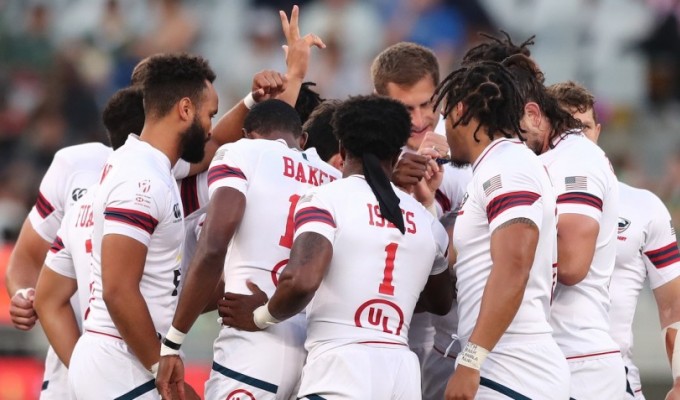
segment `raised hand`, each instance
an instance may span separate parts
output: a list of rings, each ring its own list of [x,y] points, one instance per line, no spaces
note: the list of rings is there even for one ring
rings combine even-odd
[[[225,293],[224,298],[218,302],[218,311],[224,325],[247,331],[259,331],[260,329],[254,324],[253,315],[254,310],[268,301],[268,296],[257,285],[250,281],[246,281],[246,285],[252,293],[251,295],[238,294],[229,292]]]
[[[403,189],[409,193],[412,193],[414,185],[416,185],[419,181],[425,177],[427,171],[428,157],[414,153],[404,153],[397,163],[392,174],[392,182],[397,186]]]
[[[286,38],[287,44],[283,46],[286,58],[286,62],[288,70],[287,74],[289,78],[304,79],[308,69],[311,47],[325,48],[326,46],[321,39],[317,35],[310,33],[302,37],[300,35],[299,22],[299,10],[298,6],[294,6],[292,10],[290,20],[284,11],[279,11],[283,32]]]
[[[273,70],[264,70],[259,72],[253,77],[252,90],[252,95],[255,102],[259,102],[278,97],[282,93],[286,90],[287,84],[287,77]]]

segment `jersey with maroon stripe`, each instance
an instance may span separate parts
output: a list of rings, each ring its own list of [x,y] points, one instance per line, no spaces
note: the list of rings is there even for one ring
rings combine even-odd
[[[633,334],[632,325],[639,295],[644,285],[645,279],[649,277],[649,286],[653,290],[680,276],[680,254],[670,214],[663,202],[654,194],[646,190],[635,188],[619,182],[620,207],[618,225],[616,262],[610,287],[611,297],[611,335],[620,347],[623,356],[630,373],[639,373],[632,363]],[[632,390],[640,389],[636,387]]]
[[[393,186],[395,192],[399,198],[405,225],[405,234],[401,234],[392,223],[383,218],[376,198],[362,175],[353,175],[332,184],[311,190],[298,201],[295,217],[295,238],[308,231],[323,235],[333,245],[333,255],[328,271],[307,310],[308,327],[307,350],[326,345],[333,347],[350,343],[370,343],[390,345],[407,345],[408,330],[415,305],[430,274],[438,274],[447,269],[446,251],[448,246],[448,237],[441,224],[412,197]]]
[[[469,339],[477,320],[486,283],[493,268],[493,261],[490,250],[491,237],[495,229],[507,221],[520,218],[530,219],[539,229],[539,237],[534,260],[521,304],[513,320],[500,340],[499,345],[516,337],[545,334],[552,332],[549,321],[552,286],[552,267],[556,252],[555,196],[549,178],[540,161],[523,143],[516,139],[497,139],[489,145],[473,164],[473,177],[468,187],[466,199],[457,217],[453,235],[454,245],[458,252],[458,259],[455,267],[457,279],[459,321],[458,332],[463,348]]]
[[[84,323],[84,329],[113,335],[120,336],[109,314],[102,297],[101,247],[104,236],[112,234],[127,236],[140,242],[147,247],[147,254],[140,286],[141,293],[145,300],[157,332],[166,333],[171,323],[177,299],[184,236],[183,213],[179,190],[172,173],[169,159],[157,149],[131,135],[124,145],[110,156],[101,174],[100,182],[93,201],[94,222],[92,236],[92,292],[90,304],[90,313]]]
[[[557,139],[553,144],[553,148],[540,156],[549,173],[557,195],[557,210],[558,216],[565,214],[579,214],[587,216],[598,222],[599,228],[594,255],[589,272],[583,280],[576,285],[568,286],[557,283],[552,306],[551,323],[555,331],[554,337],[567,358],[576,357],[619,350],[609,333],[609,309],[610,303],[609,286],[614,266],[616,250],[616,234],[618,214],[618,184],[617,179],[605,154],[599,147],[580,133],[571,133]]]
[[[112,152],[111,148],[97,142],[92,142],[63,148],[56,153],[51,164],[41,182],[40,189],[36,203],[29,213],[29,219],[34,230],[46,241],[50,243],[54,240],[64,215],[73,204],[86,193],[88,187],[96,183],[106,160]]]

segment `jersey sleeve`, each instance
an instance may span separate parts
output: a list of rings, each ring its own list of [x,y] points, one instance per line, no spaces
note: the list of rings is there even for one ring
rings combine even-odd
[[[236,147],[231,144],[224,145],[218,149],[209,169],[207,178],[209,193],[210,198],[218,188],[227,187],[235,189],[246,195],[248,184],[247,176],[244,171],[247,171],[247,167],[246,162],[243,156],[239,151],[242,147]]]
[[[642,248],[643,259],[647,270],[650,281],[650,287],[653,289],[657,288],[679,276],[680,276],[680,253],[678,247],[675,231],[671,217],[667,209],[660,199],[654,196],[654,202],[649,205],[654,208],[648,211],[653,215],[647,226],[647,236]]]
[[[603,200],[608,190],[608,186],[606,180],[606,175],[604,171],[595,171],[586,164],[579,164],[578,162],[569,164],[568,170],[560,163],[556,164],[555,168],[551,168],[550,174],[555,190],[557,198],[557,211],[558,215],[570,213],[584,215],[593,218],[599,223],[601,219],[603,206]]]
[[[68,184],[69,175],[72,171],[72,166],[58,151],[41,182],[37,199],[29,214],[29,219],[34,230],[45,240],[51,243],[54,239],[60,226],[64,214],[65,206],[64,191]]]
[[[335,236],[337,228],[332,208],[325,202],[317,192],[315,188],[312,188],[304,195],[299,200],[296,206],[294,218],[294,239],[305,232],[313,232],[322,235],[332,243],[334,243]]]
[[[72,279],[76,279],[76,273],[70,248],[70,244],[67,240],[63,240],[62,237],[67,238],[64,225],[61,226],[45,258],[45,265],[55,272],[61,275]]]
[[[191,164],[183,159],[179,159],[176,163],[172,170],[173,177],[177,180],[181,180],[182,179],[187,178],[190,172]]]
[[[543,203],[539,201],[541,194],[541,188],[536,178],[529,172],[515,169],[511,169],[502,172],[497,169],[495,174],[487,172],[474,181],[474,190],[478,198],[482,199],[481,203],[485,208],[491,233],[500,225],[510,220],[520,218],[527,218],[539,227],[542,223],[543,211]]]
[[[142,178],[138,179],[129,179],[114,186],[108,196],[104,210],[104,220],[103,235],[112,234],[118,234],[130,237],[142,243],[148,247],[153,233],[159,222],[163,219],[164,205],[167,200],[167,188],[164,183],[153,179]]]
[[[435,275],[439,274],[448,269],[448,264],[449,238],[447,232],[439,221],[432,217],[432,222],[431,226],[436,246],[436,254],[430,275]]]

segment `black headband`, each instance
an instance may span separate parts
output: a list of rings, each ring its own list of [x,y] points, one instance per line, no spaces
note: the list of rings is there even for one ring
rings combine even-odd
[[[394,191],[390,182],[384,172],[376,155],[369,153],[364,153],[362,156],[364,174],[366,181],[376,197],[383,217],[394,224],[403,235],[405,232],[405,227],[402,213],[399,206],[400,200]]]

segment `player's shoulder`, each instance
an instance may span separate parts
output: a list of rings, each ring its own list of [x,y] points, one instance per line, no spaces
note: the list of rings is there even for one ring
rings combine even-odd
[[[57,160],[61,162],[85,167],[88,163],[88,161],[93,160],[103,163],[110,156],[113,151],[110,147],[98,142],[91,142],[65,147],[57,151],[54,156],[54,160]]]
[[[315,148],[309,148],[302,152],[304,158],[314,167],[324,171],[330,175],[337,179],[341,178],[342,174],[339,170],[321,159],[317,152]]]
[[[665,209],[665,206],[661,199],[654,193],[646,189],[634,187],[620,181],[618,183],[620,201],[634,205],[634,207],[644,213],[661,208]]]

